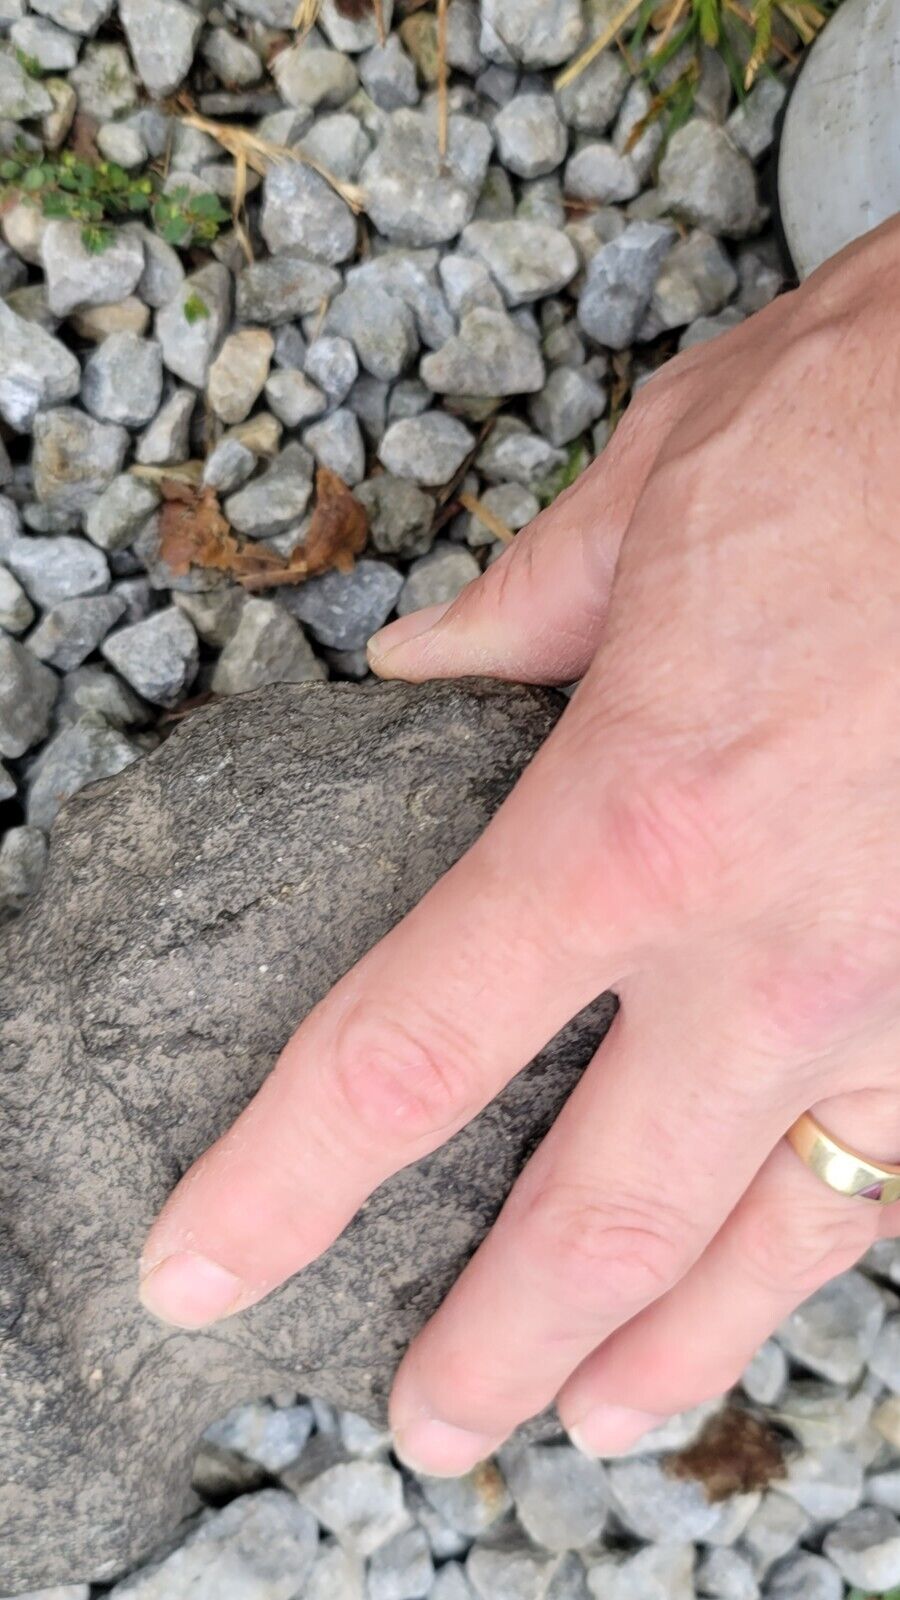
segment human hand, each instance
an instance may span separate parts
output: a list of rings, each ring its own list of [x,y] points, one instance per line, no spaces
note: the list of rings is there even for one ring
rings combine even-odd
[[[402,1362],[391,1399],[399,1453],[429,1473],[464,1472],[554,1397],[569,1433],[590,1453],[622,1451],[662,1418],[728,1388],[775,1323],[819,1285],[849,1265],[882,1233],[900,1232],[899,1210],[839,1196],[814,1177],[782,1139],[803,1110],[875,1159],[900,1155],[900,754],[898,471],[894,437],[900,381],[900,226],[895,220],[740,328],[669,363],[639,394],[600,460],[444,613],[407,616],[375,636],[371,659],[382,676],[420,679],[478,673],[550,683],[584,678],[559,724],[481,839],[403,922],[349,973],[298,1029],[257,1098],[178,1186],[150,1233],[144,1256],[143,1300],[160,1317],[193,1328],[250,1305],[328,1246],[380,1180],[447,1140],[579,1009],[604,988],[616,988],[622,1007],[606,1042],[513,1190],[492,1232]]]

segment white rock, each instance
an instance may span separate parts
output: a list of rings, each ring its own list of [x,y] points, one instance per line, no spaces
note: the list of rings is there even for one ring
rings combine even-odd
[[[298,1600],[315,1557],[317,1536],[314,1520],[288,1493],[269,1488],[239,1498],[201,1524],[185,1543],[161,1562],[115,1586],[111,1593],[115,1600]]]
[[[99,254],[87,250],[82,240],[81,223],[65,220],[51,221],[43,232],[41,254],[50,308],[55,315],[63,317],[81,307],[103,305],[120,301],[131,294],[144,272],[145,260],[142,242],[131,233],[116,230],[110,244]]]

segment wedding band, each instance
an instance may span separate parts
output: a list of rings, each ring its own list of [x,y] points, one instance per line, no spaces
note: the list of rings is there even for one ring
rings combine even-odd
[[[824,1129],[810,1113],[804,1113],[787,1132],[786,1137],[793,1149],[810,1170],[833,1190],[845,1196],[861,1198],[883,1204],[888,1204],[900,1199],[900,1165],[875,1162],[835,1138]]]

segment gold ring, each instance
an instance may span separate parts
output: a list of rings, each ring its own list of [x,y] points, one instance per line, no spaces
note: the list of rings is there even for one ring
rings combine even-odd
[[[845,1196],[861,1198],[881,1204],[888,1204],[900,1199],[900,1165],[874,1162],[836,1139],[823,1128],[810,1113],[804,1113],[787,1132],[786,1137],[794,1150],[811,1171],[833,1190]]]

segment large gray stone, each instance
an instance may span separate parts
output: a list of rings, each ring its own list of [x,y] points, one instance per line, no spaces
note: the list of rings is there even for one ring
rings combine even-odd
[[[612,1013],[605,1002],[578,1019],[473,1122],[440,1150],[386,1182],[327,1254],[270,1299],[208,1334],[179,1334],[141,1313],[134,1292],[135,1263],[145,1230],[174,1181],[247,1102],[300,1018],[474,840],[565,704],[548,691],[472,682],[414,687],[281,686],[216,703],[181,723],[159,749],[125,775],[67,805],[58,820],[45,888],[31,911],[1,935],[0,969],[7,973],[0,1037],[3,1054],[3,1304],[9,1307],[0,1431],[0,1585],[10,1591],[115,1574],[153,1548],[184,1507],[193,1449],[205,1426],[230,1406],[288,1384],[381,1420],[395,1363],[493,1219],[520,1166],[578,1079]],[[20,1244],[16,1218],[27,1220],[27,1245]]]
[[[60,407],[37,415],[34,424],[33,474],[36,497],[41,503],[60,511],[85,511],[120,472],[129,444],[129,436],[123,426],[97,422],[73,407]]]
[[[573,55],[583,37],[584,25],[581,0],[483,0],[481,48],[494,60],[518,61],[529,67],[541,68],[558,65]]]
[[[18,757],[45,736],[59,685],[53,672],[37,660],[31,652],[17,641],[0,632],[0,755],[12,758]]]
[[[76,309],[119,302],[129,296],[138,283],[145,269],[145,255],[141,239],[133,233],[116,229],[111,243],[99,254],[88,250],[83,242],[81,225],[75,221],[57,220],[49,223],[43,231],[41,242],[41,259],[45,274],[50,309],[57,316],[64,317]]]
[[[88,713],[56,734],[43,749],[29,774],[28,784],[27,815],[29,825],[45,829],[50,828],[63,802],[92,783],[118,773],[140,756],[140,748],[117,729],[109,726],[101,716]]]
[[[203,388],[211,365],[227,328],[231,302],[231,279],[226,267],[214,261],[186,278],[174,298],[156,313],[156,335],[160,342],[166,367],[186,383],[196,388]]]
[[[438,146],[436,119],[432,114],[404,109],[395,112],[361,172],[361,183],[366,195],[366,209],[376,227],[391,240],[420,248],[454,238],[471,218],[485,177],[492,145],[490,132],[482,122],[462,115],[449,116],[447,153],[442,158]]]
[[[20,316],[0,297],[0,416],[17,431],[29,431],[39,408],[73,398],[79,392],[81,371],[76,357],[59,340],[35,323]]]
[[[465,397],[501,397],[540,390],[544,381],[544,365],[538,343],[504,311],[482,306],[469,311],[461,318],[459,331],[439,350],[431,353],[422,360],[420,370],[423,381],[436,393]]]
[[[661,206],[696,226],[731,237],[742,237],[757,228],[761,216],[753,167],[747,156],[737,148],[725,130],[702,117],[697,117],[673,134],[660,164],[659,177],[659,197]]]
[[[315,1519],[283,1490],[263,1489],[259,1493],[242,1497],[200,1525],[184,1544],[159,1564],[154,1564],[114,1587],[113,1600],[296,1600],[315,1557],[318,1535]]]
[[[152,95],[162,97],[169,95],[178,87],[190,68],[203,23],[202,13],[180,0],[119,0],[118,11],[139,76]]]
[[[285,161],[270,166],[264,181],[260,228],[266,244],[272,253],[302,251],[316,263],[333,266],[348,259],[355,251],[357,240],[357,224],[350,207],[325,179],[309,167],[295,162]]]
[[[546,224],[526,220],[486,221],[479,220],[468,225],[463,234],[463,247],[481,259],[499,286],[508,305],[514,306],[545,297],[564,287],[576,274],[578,267],[576,251],[564,232]]]
[[[623,349],[634,339],[649,303],[662,264],[675,238],[674,230],[666,224],[640,220],[631,223],[620,235],[600,247],[590,260],[578,307],[578,320],[584,331],[599,343],[614,349]]]

